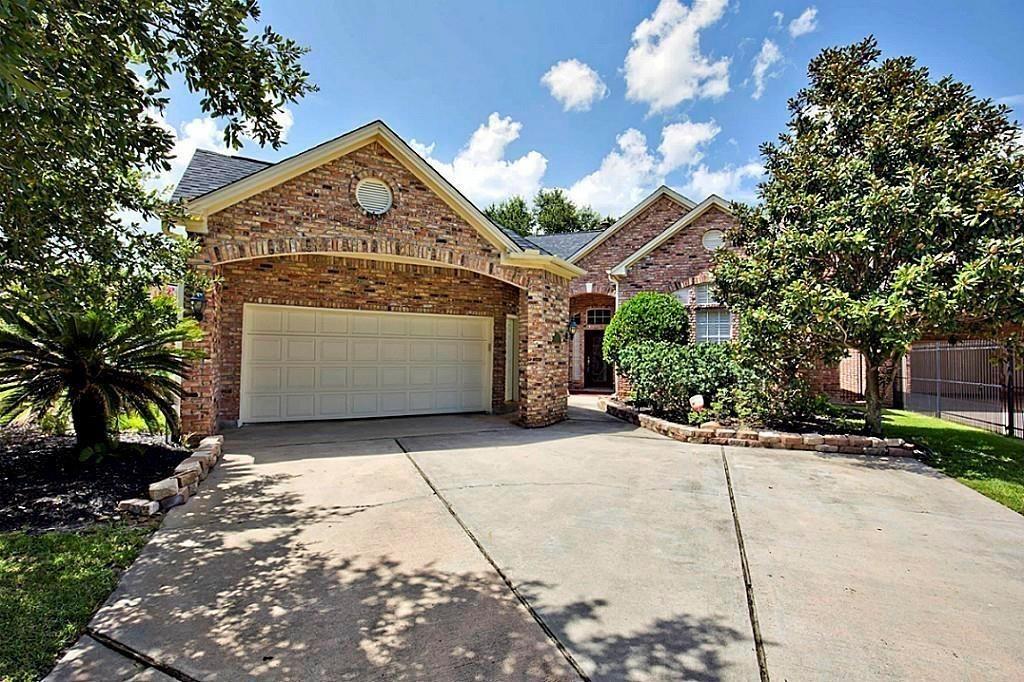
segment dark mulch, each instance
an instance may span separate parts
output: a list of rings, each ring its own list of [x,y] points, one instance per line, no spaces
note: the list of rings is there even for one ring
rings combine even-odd
[[[116,454],[80,463],[72,436],[47,435],[32,427],[9,427],[0,428],[0,530],[38,530],[81,527],[99,521],[107,521],[117,517],[116,505],[121,500],[134,497],[145,497],[149,484],[170,475],[187,453],[185,449],[164,442],[162,437],[136,434],[123,434]]]

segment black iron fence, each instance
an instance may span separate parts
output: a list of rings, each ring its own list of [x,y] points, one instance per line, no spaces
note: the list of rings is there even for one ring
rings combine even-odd
[[[1024,439],[1024,371],[1013,354],[995,342],[983,340],[963,340],[958,342],[938,341],[915,344],[897,372],[893,388],[893,402],[908,410],[936,415],[941,418]]]

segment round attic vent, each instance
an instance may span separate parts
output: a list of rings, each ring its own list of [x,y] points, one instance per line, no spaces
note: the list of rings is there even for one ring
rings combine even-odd
[[[705,232],[702,237],[702,245],[708,250],[713,251],[721,248],[724,244],[724,233],[720,230],[712,229]]]
[[[387,183],[375,178],[362,179],[357,185],[355,192],[357,202],[366,212],[375,215],[380,215],[386,212],[391,208],[393,201],[392,193]]]

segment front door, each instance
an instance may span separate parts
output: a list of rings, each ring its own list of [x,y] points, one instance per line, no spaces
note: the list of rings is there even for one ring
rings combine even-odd
[[[584,335],[584,388],[611,388],[613,384],[611,366],[604,360],[602,347],[603,343],[604,330],[585,330]]]

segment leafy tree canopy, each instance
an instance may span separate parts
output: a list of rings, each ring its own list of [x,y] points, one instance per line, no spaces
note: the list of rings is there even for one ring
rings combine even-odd
[[[599,213],[588,206],[578,207],[569,198],[562,189],[541,189],[535,197],[533,213],[536,226],[542,234],[554,234],[586,231],[599,229],[602,219]]]
[[[165,109],[170,80],[179,78],[191,91],[201,93],[201,110],[225,121],[225,142],[237,148],[243,136],[277,148],[282,142],[276,111],[313,89],[299,61],[305,50],[267,27],[256,31],[260,10],[253,0],[0,0],[0,175],[0,288],[75,300],[87,293],[83,282],[93,279],[133,295],[162,280],[181,277],[190,251],[189,244],[143,230],[138,221],[124,223],[117,215],[132,211],[144,220],[174,217],[174,209],[144,187],[146,175],[167,170],[175,139],[159,119]]]
[[[741,251],[719,250],[715,281],[724,301],[739,314],[748,344],[806,349],[823,358],[835,361],[848,346],[861,351],[866,361],[868,428],[880,432],[880,396],[896,362],[924,334],[959,330],[987,332],[1024,317],[1024,163],[1018,126],[1008,119],[1009,108],[975,97],[970,87],[948,76],[936,81],[910,57],[883,59],[874,38],[856,44],[824,51],[808,65],[809,85],[791,100],[788,132],[761,148],[768,177],[759,189],[761,204],[755,208],[737,207],[739,224],[730,238]]]
[[[504,201],[493,204],[484,210],[484,214],[493,221],[524,236],[534,233],[534,217],[523,197],[516,195]]]

